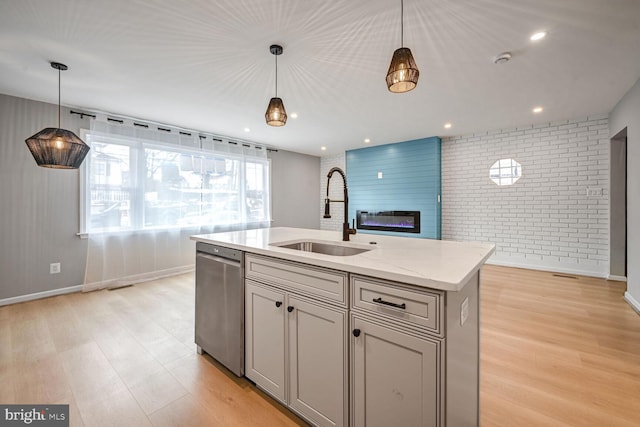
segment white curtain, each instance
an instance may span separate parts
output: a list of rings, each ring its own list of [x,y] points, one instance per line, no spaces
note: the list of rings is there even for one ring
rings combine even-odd
[[[193,268],[195,257],[195,244],[189,239],[189,235],[220,231],[268,227],[270,223],[269,166],[266,149],[249,144],[150,124],[134,124],[133,120],[111,121],[97,116],[84,138],[92,148],[84,163],[81,180],[83,213],[82,227],[89,240],[84,290],[122,286],[139,281],[176,274]]]

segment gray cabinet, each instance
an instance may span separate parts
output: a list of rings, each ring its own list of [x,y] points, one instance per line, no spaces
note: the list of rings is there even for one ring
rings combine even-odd
[[[354,426],[387,426],[391,425],[435,427],[443,425],[443,354],[444,350],[443,329],[444,318],[442,308],[443,292],[418,288],[365,276],[351,275],[352,307],[352,420]]]
[[[258,285],[249,281],[245,282],[245,375],[278,400],[286,404],[285,383],[285,328],[286,315],[285,296],[284,292]]]
[[[441,387],[440,342],[415,336],[392,327],[382,325],[354,315],[352,319],[352,349],[353,425],[373,427],[400,426],[425,426],[434,427],[440,425],[440,394]]]
[[[282,262],[264,257],[247,255],[245,311],[245,357],[246,361],[245,375],[257,385],[313,424],[325,426],[348,426],[348,310],[338,304],[346,302],[347,288],[334,292],[336,282],[343,281],[346,286],[346,274],[290,262]]]
[[[446,292],[357,275],[351,275],[351,421],[353,426],[479,426],[479,305],[478,296],[479,274],[470,277],[460,292]]]
[[[315,424],[325,426],[344,426],[347,421],[347,377],[348,358],[346,334],[347,322],[346,310],[336,309],[324,304],[314,303],[298,297],[289,296],[288,301],[289,307],[295,307],[288,317],[289,391],[288,405],[294,410]]]
[[[246,307],[245,374],[261,388],[314,425],[329,426],[479,426],[479,273],[472,274],[460,292],[446,292],[257,255],[247,253],[245,273]]]

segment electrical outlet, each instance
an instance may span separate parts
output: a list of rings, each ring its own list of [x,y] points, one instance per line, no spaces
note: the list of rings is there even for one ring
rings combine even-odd
[[[469,305],[468,298],[465,298],[462,303],[460,309],[460,325],[463,326],[467,319],[469,315]]]
[[[382,179],[383,177],[383,171],[382,173],[381,171],[377,173],[377,175],[378,179]]]
[[[50,266],[50,274],[55,274],[60,273],[61,269],[61,264],[59,263],[51,263]]]
[[[603,194],[603,188],[589,187],[587,189],[587,197],[595,197],[602,196]]]

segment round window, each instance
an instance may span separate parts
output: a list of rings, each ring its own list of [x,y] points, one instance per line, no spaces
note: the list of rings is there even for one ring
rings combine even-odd
[[[517,181],[522,175],[522,167],[518,162],[513,159],[500,159],[491,166],[489,175],[491,180],[499,186],[511,185]]]

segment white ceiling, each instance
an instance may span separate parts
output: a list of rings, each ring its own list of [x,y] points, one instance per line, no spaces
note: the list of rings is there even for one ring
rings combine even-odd
[[[421,73],[417,89],[406,94],[392,94],[386,90],[385,77],[393,50],[400,47],[400,1],[381,0],[121,0],[99,1],[77,0],[0,0],[0,93],[57,103],[57,72],[47,64],[52,60],[65,63],[70,69],[62,74],[62,104],[107,112],[253,141],[292,151],[321,155],[364,146],[363,138],[371,138],[371,145],[541,123],[608,112],[640,76],[640,0],[405,0],[405,46],[411,48]],[[264,114],[270,97],[274,96],[274,57],[268,52],[271,43],[283,44],[284,52],[278,59],[278,93],[283,99],[288,113],[298,112],[299,119],[289,118],[285,127],[275,128],[265,125]],[[506,64],[494,65],[492,58],[504,51],[510,51],[514,58]],[[532,43],[528,36],[539,30],[549,31],[547,38]],[[545,108],[541,115],[533,115],[531,109],[539,104]],[[454,124],[450,130],[442,129],[447,120]]]

